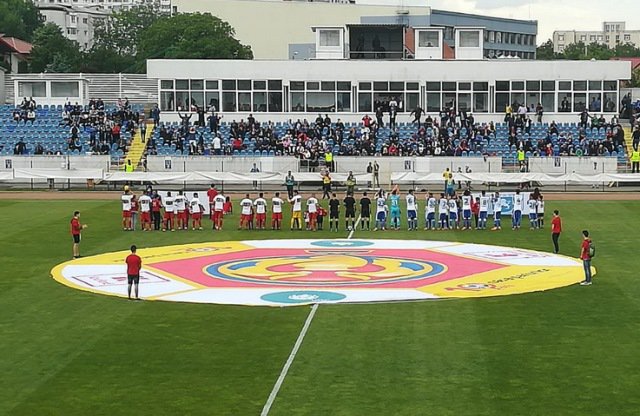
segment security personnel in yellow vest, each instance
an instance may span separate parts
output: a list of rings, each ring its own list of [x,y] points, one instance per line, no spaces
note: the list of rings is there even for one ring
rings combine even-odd
[[[349,171],[349,173],[347,179],[346,178],[347,193],[350,193],[352,196],[354,193],[354,189],[356,184],[356,180],[354,176],[352,171]]]
[[[125,166],[125,172],[134,172],[134,167],[131,162],[131,160],[127,159],[127,162]]]
[[[640,173],[640,150],[637,146],[636,148],[634,148],[631,154],[632,169],[632,173]]]
[[[329,172],[325,172],[322,177],[323,183],[323,195],[322,199],[330,199],[331,197],[331,186],[332,180]]]
[[[325,162],[327,169],[331,172],[335,171],[334,170],[333,161],[333,155],[331,151],[327,151],[325,154]]]
[[[525,172],[526,168],[525,152],[521,147],[517,152],[517,158],[521,172]]]

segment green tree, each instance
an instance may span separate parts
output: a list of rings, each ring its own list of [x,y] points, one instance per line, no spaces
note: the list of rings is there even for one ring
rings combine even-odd
[[[640,48],[637,48],[634,44],[630,43],[626,43],[622,44],[618,44],[613,51],[614,57],[640,57]]]
[[[640,68],[636,68],[632,73],[632,78],[629,87],[632,88],[640,88]]]
[[[31,58],[29,66],[31,72],[78,72],[82,56],[77,42],[70,40],[63,36],[61,28],[53,23],[48,23],[43,26],[34,32],[33,41],[34,46],[31,53]]]
[[[44,19],[35,5],[32,0],[0,0],[0,33],[4,33],[7,36],[12,36],[27,41],[32,42],[34,31],[43,25]]]
[[[138,52],[138,59],[144,65],[146,59],[248,59],[252,59],[253,55],[250,46],[243,45],[235,37],[235,31],[228,23],[208,13],[197,13],[193,14],[180,14],[169,17],[162,17],[142,34]]]
[[[115,50],[108,48],[99,48],[93,47],[92,49],[84,54],[80,70],[81,72],[94,73],[113,73],[134,72],[138,66],[136,58],[134,55],[120,54]]]
[[[137,47],[140,42],[141,36],[150,26],[163,16],[159,8],[156,3],[145,3],[126,10],[116,12],[107,18],[98,22],[95,31],[94,48],[113,51],[122,56],[127,55],[135,55],[137,51]]]
[[[557,59],[557,55],[554,51],[554,47],[553,42],[550,38],[544,43],[536,48],[536,59],[541,60],[550,60]]]

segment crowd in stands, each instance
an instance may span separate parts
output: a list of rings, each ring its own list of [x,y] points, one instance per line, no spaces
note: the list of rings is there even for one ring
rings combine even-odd
[[[108,155],[115,150],[126,151],[129,144],[128,139],[140,123],[141,115],[139,111],[133,109],[127,98],[121,99],[113,106],[105,106],[103,99],[90,99],[88,105],[73,104],[68,100],[63,107],[57,125],[51,126],[47,125],[46,135],[53,132],[59,133],[62,129],[66,142],[66,149],[60,149],[56,150],[45,148],[47,137],[42,137],[43,141],[34,143],[33,154],[39,155],[46,154],[62,154],[63,150],[75,151],[100,155]],[[39,107],[33,98],[24,98],[21,104],[13,112],[13,119],[16,123],[16,129],[26,128],[27,123],[35,124]],[[18,155],[27,154],[27,146],[21,136],[14,146],[13,153]]]
[[[409,121],[398,123],[395,105],[378,106],[373,118],[366,113],[359,123],[345,123],[339,118],[334,122],[328,114],[319,114],[315,120],[300,119],[284,123],[260,122],[251,114],[247,119],[233,120],[226,124],[221,123],[222,116],[214,110],[210,113],[199,111],[194,114],[179,113],[181,123],[161,124],[157,138],[150,143],[149,154],[157,154],[157,144],[190,155],[227,155],[240,154],[244,151],[291,156],[310,161],[321,160],[328,151],[334,155],[353,156],[442,156],[491,155],[497,153],[491,143],[499,136],[508,138],[508,145],[504,150],[513,152],[523,150],[533,156],[607,155],[618,150],[624,139],[624,132],[616,115],[607,121],[603,115],[591,114],[585,109],[580,115],[578,125],[562,125],[553,121],[543,124],[543,109],[541,105],[527,107],[516,103],[507,107],[502,124],[476,122],[472,112],[456,111],[454,105],[444,109],[437,115],[426,114],[419,107],[409,114]]]
[[[399,104],[393,99],[387,103],[377,103],[374,114],[365,114],[358,123],[345,123],[340,119],[334,120],[327,114],[319,114],[315,120],[299,119],[281,123],[259,121],[252,115],[244,119],[223,122],[223,117],[214,107],[208,109],[195,107],[193,112],[179,113],[180,123],[160,123],[160,110],[156,105],[150,112],[149,116],[158,128],[150,137],[146,155],[166,154],[167,149],[187,155],[220,155],[249,154],[294,156],[311,163],[325,159],[327,153],[337,156],[437,156],[500,155],[500,151],[513,153],[519,151],[536,156],[608,155],[621,150],[625,135],[616,115],[607,121],[603,115],[583,109],[576,124],[543,123],[544,110],[541,104],[528,106],[514,103],[506,107],[504,118],[500,123],[477,121],[471,112],[457,110],[454,101],[437,114],[428,114],[419,106],[410,113],[398,113]],[[106,106],[103,99],[90,99],[87,105],[66,103],[62,110],[58,127],[65,130],[66,149],[51,150],[43,143],[35,143],[29,150],[22,140],[14,142],[14,154],[74,151],[103,155],[127,151],[131,136],[146,116],[133,108],[126,97],[114,105]],[[33,99],[24,98],[21,104],[12,112],[17,129],[35,123],[39,108]],[[633,105],[630,97],[624,96],[621,117],[630,117],[635,121],[640,114],[640,101]]]

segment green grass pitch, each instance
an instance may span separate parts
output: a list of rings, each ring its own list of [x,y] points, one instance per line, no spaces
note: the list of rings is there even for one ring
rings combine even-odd
[[[578,256],[581,229],[589,228],[599,249],[593,265],[599,270],[592,287],[576,286],[540,293],[495,298],[358,305],[321,305],[269,414],[274,415],[639,415],[640,403],[640,292],[638,262],[640,202],[547,202],[547,213],[560,208],[564,223],[560,254]],[[157,302],[134,302],[77,291],[58,284],[49,276],[50,268],[72,256],[68,224],[72,212],[78,208],[89,227],[83,235],[82,255],[127,249],[131,243],[144,247],[204,241],[279,238],[333,238],[335,233],[236,231],[237,216],[227,218],[225,232],[130,233],[121,231],[118,201],[0,201],[3,226],[0,238],[0,415],[259,415],[308,314],[309,306],[283,308],[222,306]],[[493,244],[551,251],[548,217],[546,231],[460,232],[356,232],[354,238],[436,239]]]

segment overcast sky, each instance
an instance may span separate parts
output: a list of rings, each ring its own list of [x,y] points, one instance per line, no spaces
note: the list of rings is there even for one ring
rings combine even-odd
[[[433,8],[438,9],[519,19],[532,20],[538,20],[538,43],[541,44],[551,37],[554,30],[601,30],[603,21],[626,21],[626,30],[640,30],[640,0],[611,0],[607,1],[599,0],[430,0],[426,3]]]

